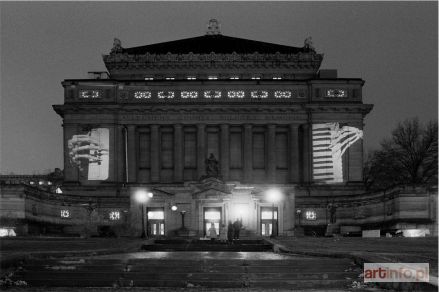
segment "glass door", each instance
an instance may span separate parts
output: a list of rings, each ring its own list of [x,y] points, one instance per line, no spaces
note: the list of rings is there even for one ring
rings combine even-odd
[[[165,235],[165,229],[164,212],[163,208],[148,208],[147,213],[147,228],[148,236],[152,236],[152,237]]]
[[[261,221],[260,219],[261,235],[264,236],[271,236],[272,234],[277,235],[278,225],[278,211],[276,206],[274,209],[274,221],[273,218],[273,208],[271,207],[261,207]],[[273,220],[274,222],[274,229],[273,226]]]
[[[221,214],[222,208],[220,207],[214,207],[216,208],[210,207],[205,207],[204,210],[204,236],[208,235],[208,231],[211,227],[212,222],[213,223],[217,236],[219,235],[219,230],[221,222]]]

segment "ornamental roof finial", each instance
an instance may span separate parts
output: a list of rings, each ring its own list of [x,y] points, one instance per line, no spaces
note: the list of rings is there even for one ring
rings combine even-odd
[[[307,50],[311,51],[315,51],[315,47],[313,45],[312,37],[310,36],[306,38],[304,42],[304,48]]]
[[[122,51],[121,41],[117,38],[114,38],[113,47],[111,50],[111,53],[118,53]]]
[[[220,29],[220,25],[218,21],[219,20],[214,19],[210,19],[207,28],[206,35],[219,35],[221,34]]]

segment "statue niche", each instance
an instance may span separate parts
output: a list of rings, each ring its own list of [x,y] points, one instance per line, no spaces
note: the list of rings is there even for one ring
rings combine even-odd
[[[206,175],[202,176],[199,180],[203,180],[207,178],[215,178],[219,179],[221,178],[219,172],[219,165],[218,161],[215,157],[213,153],[210,153],[209,157],[206,159],[205,160],[205,169]]]

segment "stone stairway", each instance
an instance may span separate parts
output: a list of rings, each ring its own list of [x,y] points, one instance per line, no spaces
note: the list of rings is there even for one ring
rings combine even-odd
[[[216,241],[192,239],[164,239],[162,240],[155,240],[153,244],[143,245],[141,250],[152,251],[220,251],[251,252],[272,251],[273,249],[271,244],[261,239],[249,239],[235,240],[231,243],[226,243],[216,240]]]
[[[300,256],[282,256],[270,253],[245,253],[250,254],[246,259],[228,258],[226,254],[242,255],[242,253],[229,253],[225,252],[211,253],[207,256],[200,256],[206,253],[194,252],[183,253],[179,252],[168,254],[166,258],[141,258],[141,254],[150,254],[152,253],[137,253],[131,257],[109,258],[103,257],[57,260],[53,259],[35,260],[27,262],[13,275],[13,280],[23,280],[27,282],[29,287],[175,287],[248,288],[293,289],[345,289],[358,277],[359,271],[355,270],[350,260]],[[279,260],[275,257],[284,257]]]

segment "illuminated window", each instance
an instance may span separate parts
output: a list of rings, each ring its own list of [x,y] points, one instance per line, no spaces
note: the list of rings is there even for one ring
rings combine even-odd
[[[165,92],[161,91],[159,92],[158,93],[158,97],[159,99],[163,99],[167,98],[169,99],[173,99],[175,94],[173,93],[175,92],[171,91]]]
[[[166,77],[166,80],[174,80],[176,78],[172,77]]]
[[[58,187],[55,191],[55,193],[60,194],[62,194],[62,190]]]
[[[64,210],[66,209],[60,211],[60,216],[63,218],[68,218],[70,217],[70,213],[69,210]]]
[[[52,185],[52,182],[50,181],[47,182],[48,185]]]
[[[149,81],[147,80],[151,81],[149,80],[154,80],[154,78],[152,77],[145,77],[145,80]]]
[[[31,184],[29,185],[34,185],[36,183],[32,181],[28,182]]]
[[[148,220],[164,220],[164,212],[159,210],[160,211],[149,211],[148,214]]]
[[[45,183],[43,181],[39,181],[39,185],[43,185]]]
[[[257,76],[254,76],[250,78],[253,80],[260,80],[261,78]]]
[[[305,214],[305,218],[308,220],[316,220],[316,212],[314,211],[306,211]]]
[[[271,79],[276,80],[281,80],[283,78],[279,77],[274,77]]]
[[[197,98],[198,96],[198,92],[194,91],[182,91],[181,94],[181,98],[185,99],[190,98]]]
[[[206,211],[205,214],[205,220],[220,220],[221,218],[221,213],[218,211]]]
[[[134,97],[137,99],[150,99],[151,97],[151,92],[147,91],[137,91],[134,93]]]
[[[204,91],[204,98],[221,98],[221,91]]]
[[[109,219],[112,220],[119,220],[120,218],[120,212],[118,211],[111,211],[109,214]]]
[[[291,91],[275,91],[274,95],[276,99],[277,98],[291,98]]]
[[[188,80],[196,80],[196,77],[192,76],[188,76],[187,79]]]
[[[338,89],[329,89],[327,90],[326,91],[326,97],[347,97],[347,92],[346,90]]]
[[[208,76],[208,79],[211,80],[216,80],[219,78],[216,76]]]
[[[245,94],[244,91],[228,91],[227,96],[228,94],[228,98],[244,98]]]
[[[240,78],[237,76],[233,76],[229,78],[233,80],[237,80]]]
[[[266,210],[262,211],[261,212],[261,219],[263,220],[267,220],[272,219],[273,213],[270,209],[270,211]],[[274,214],[274,219],[277,220],[277,212],[275,209]]]
[[[80,90],[80,98],[87,99],[91,98],[92,99],[99,98],[101,97],[100,92],[99,90]]]
[[[268,92],[266,91],[252,91],[251,94],[251,98],[267,98],[268,96]]]

